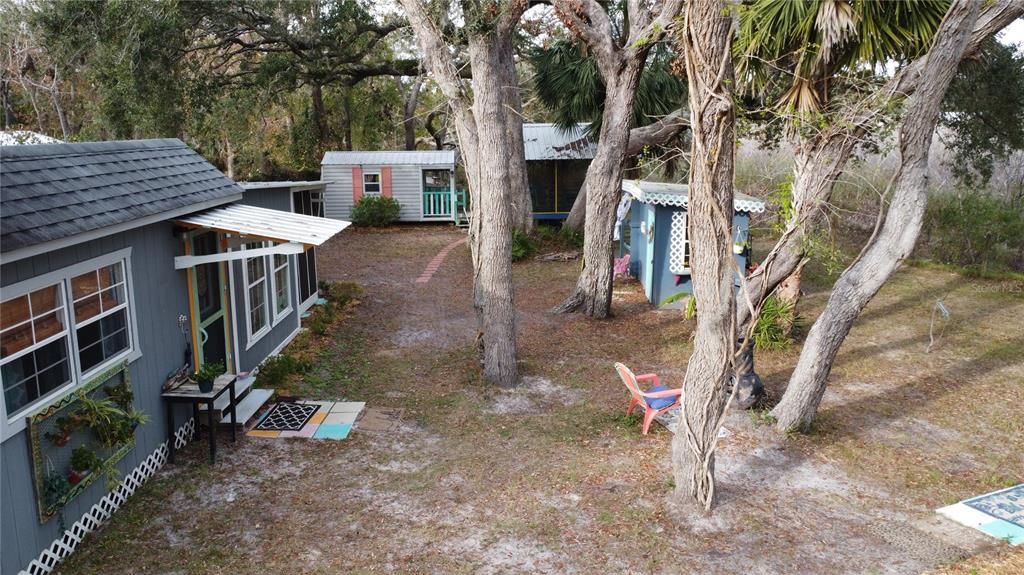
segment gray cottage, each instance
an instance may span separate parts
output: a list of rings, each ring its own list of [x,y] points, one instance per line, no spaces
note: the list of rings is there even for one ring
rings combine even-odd
[[[659,307],[672,305],[681,299],[681,294],[692,294],[690,258],[690,245],[687,220],[689,195],[687,185],[636,180],[623,180],[623,197],[619,212],[619,221],[616,227],[621,237],[620,251],[622,255],[629,254],[629,274],[638,278],[649,301]],[[760,199],[736,192],[734,197],[733,231],[734,241],[733,250],[739,270],[746,270],[750,257],[749,230],[750,214],[764,212],[765,204]]]
[[[0,573],[41,575],[74,550],[82,537],[109,517],[167,458],[169,430],[176,444],[184,443],[196,424],[185,409],[174,419],[188,423],[170,431],[160,393],[170,374],[221,361],[229,373],[237,374],[238,420],[246,420],[272,392],[252,389],[253,371],[299,332],[301,312],[315,301],[315,257],[309,253],[348,224],[323,218],[319,205],[320,181],[241,187],[177,139],[154,140],[0,147],[0,379],[4,395],[0,407],[0,530]],[[94,424],[90,415],[99,403],[124,413],[117,426]],[[112,493],[98,477],[101,470],[115,469],[124,480]]]
[[[328,151],[322,161],[321,178],[328,182],[324,194],[325,213],[328,218],[350,219],[352,207],[363,197],[376,196],[391,197],[400,203],[399,221],[414,222],[439,221],[458,221],[459,213],[455,183],[456,153],[451,150],[437,151]]]

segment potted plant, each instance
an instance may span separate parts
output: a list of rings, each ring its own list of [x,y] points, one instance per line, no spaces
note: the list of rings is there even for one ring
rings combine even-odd
[[[86,478],[91,472],[100,468],[103,462],[98,455],[86,446],[81,446],[76,448],[72,452],[68,480],[71,485],[76,485]]]
[[[225,367],[223,362],[217,362],[213,363],[203,363],[195,374],[195,379],[199,387],[200,392],[205,393],[210,393],[213,389],[213,383],[216,378],[225,372]]]
[[[105,387],[104,389],[108,397],[115,403],[124,410],[130,410],[133,402],[134,396],[132,388],[127,381],[123,381],[115,385]]]
[[[45,433],[44,436],[57,447],[64,447],[70,440],[71,435],[81,424],[81,420],[76,414],[70,417],[62,416],[57,418],[56,423],[56,429]]]
[[[67,478],[51,470],[44,481],[44,495],[43,499],[48,507],[57,506],[72,487]]]

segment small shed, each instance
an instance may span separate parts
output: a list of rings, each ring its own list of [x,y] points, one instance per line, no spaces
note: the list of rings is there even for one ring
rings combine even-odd
[[[415,222],[430,221],[456,221],[458,216],[455,182],[456,152],[452,150],[435,151],[331,151],[326,153],[322,161],[322,180],[327,182],[324,193],[325,215],[329,218],[350,220],[353,205],[362,197],[379,196],[395,198],[401,206],[398,220]]]
[[[621,232],[621,254],[630,254],[630,274],[639,279],[649,300],[658,307],[669,306],[681,300],[678,294],[692,294],[690,259],[690,245],[687,226],[688,186],[684,184],[663,183],[638,180],[623,180],[623,206],[619,213],[624,214],[618,225]],[[733,250],[740,270],[745,270],[750,257],[749,230],[750,214],[764,212],[765,204],[762,200],[737,192],[734,197],[733,233],[734,237]]]
[[[528,180],[535,219],[561,220],[566,218],[584,182],[589,165],[596,152],[596,144],[585,135],[585,124],[579,124],[568,132],[551,123],[531,123],[523,125],[525,154],[527,164]]]

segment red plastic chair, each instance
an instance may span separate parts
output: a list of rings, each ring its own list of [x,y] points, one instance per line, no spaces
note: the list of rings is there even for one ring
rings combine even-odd
[[[630,392],[631,396],[626,415],[630,415],[637,406],[643,406],[644,412],[642,431],[644,435],[648,434],[651,422],[659,415],[681,406],[682,389],[670,389],[660,384],[660,379],[658,375],[651,373],[637,376],[627,367],[617,361],[614,365],[620,377]],[[641,390],[639,385],[640,381],[653,381],[655,385],[645,391]]]

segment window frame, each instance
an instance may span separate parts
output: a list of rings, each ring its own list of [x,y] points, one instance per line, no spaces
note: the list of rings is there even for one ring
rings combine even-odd
[[[128,247],[55,270],[0,288],[0,301],[7,301],[56,284],[60,284],[65,325],[64,335],[68,352],[70,381],[11,414],[7,413],[5,397],[0,403],[0,442],[3,442],[25,430],[26,419],[46,409],[87,383],[98,374],[123,361],[133,363],[142,356],[138,334],[137,307],[134,292],[132,268],[132,247]],[[77,330],[80,325],[76,323],[73,309],[74,301],[71,285],[72,278],[121,262],[126,302],[111,309],[110,314],[117,310],[127,308],[126,326],[128,347],[86,371],[81,370]],[[107,314],[103,313],[83,321],[83,327]],[[48,343],[55,341],[58,334],[44,340]],[[23,350],[13,357],[18,357],[28,350]],[[39,346],[33,345],[29,349],[34,349]]]
[[[270,273],[270,292],[271,296],[270,300],[273,304],[272,311],[272,326],[276,326],[292,312],[291,284],[290,280],[291,276],[291,256],[286,254],[275,254],[267,257]],[[286,274],[284,285],[285,290],[284,297],[287,302],[287,306],[279,312],[277,296],[278,296],[277,272],[284,268]],[[284,262],[281,266],[277,266],[274,262],[277,255],[282,255],[284,258]]]
[[[243,300],[245,305],[246,343],[246,352],[270,332],[273,326],[273,317],[271,308],[272,294],[267,292],[272,281],[268,276],[269,270],[266,256],[259,256],[252,258],[245,258],[241,259],[243,286]],[[264,284],[262,289],[265,309],[265,324],[258,330],[253,333],[252,318],[252,304],[249,291],[259,282],[250,282],[248,267],[249,260],[262,259],[264,272],[262,280],[257,280]],[[242,251],[267,247],[268,241],[246,243],[242,247]],[[250,244],[260,246],[250,248]]]
[[[377,169],[378,170],[365,170],[362,174],[362,187],[364,196],[370,196],[379,197],[383,196],[382,179],[381,170]],[[371,192],[367,190],[367,176],[377,176],[377,182],[370,182],[371,185],[377,186],[377,191]]]

